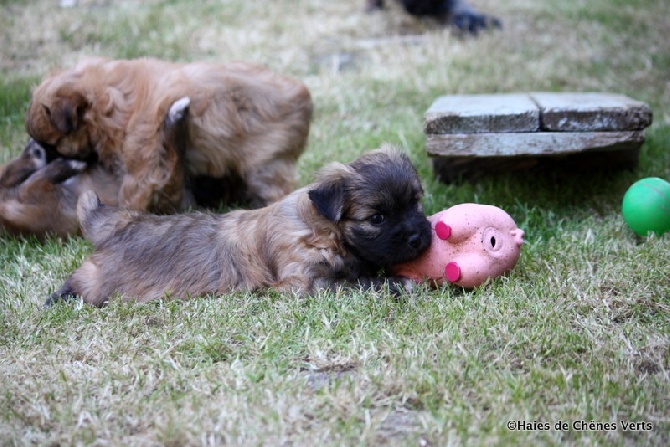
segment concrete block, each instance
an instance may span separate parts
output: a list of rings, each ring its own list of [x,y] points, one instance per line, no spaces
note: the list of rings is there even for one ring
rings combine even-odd
[[[426,134],[467,133],[516,132],[535,132],[539,130],[540,122],[539,109],[533,100],[525,93],[519,94],[472,95],[462,96],[446,96],[436,99],[426,113],[424,129]]]
[[[553,166],[555,161],[568,159],[567,165],[599,168],[612,166],[633,168],[638,164],[639,150],[644,141],[644,129],[652,123],[652,112],[648,105],[619,94],[593,92],[589,93],[556,93],[534,92],[501,94],[445,96],[437,98],[426,113],[424,126],[427,154],[432,157],[435,175],[445,181],[479,175],[483,172],[517,170],[543,165]]]
[[[536,102],[540,110],[541,121],[540,126],[541,131],[564,132],[584,132],[605,131],[640,130],[649,126],[652,121],[652,111],[648,105],[619,94],[603,93],[531,93],[530,97]]]

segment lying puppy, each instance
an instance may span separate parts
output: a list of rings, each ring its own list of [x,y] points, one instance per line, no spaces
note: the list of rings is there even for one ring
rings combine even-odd
[[[413,259],[430,245],[431,227],[422,209],[422,187],[416,171],[407,156],[389,146],[366,155],[347,165],[336,163],[327,167],[317,181],[262,209],[234,211],[224,215],[202,214],[158,216],[101,205],[94,192],[84,193],[78,204],[78,212],[84,236],[93,244],[95,251],[47,301],[47,305],[74,296],[82,297],[84,302],[101,306],[118,294],[122,299],[143,302],[168,296],[182,298],[239,290],[248,291],[267,289],[305,293],[346,284],[358,284],[364,287],[378,286],[382,280],[376,278],[377,273],[388,266]]]
[[[18,157],[0,168],[0,234],[5,233],[15,235],[33,235],[41,239],[45,238],[48,234],[63,237],[76,234],[80,231],[76,210],[78,198],[85,191],[93,189],[104,203],[110,205],[118,205],[118,193],[122,180],[120,176],[107,170],[97,163],[88,164],[82,161],[60,158],[51,159],[47,151],[34,140],[30,140]],[[164,121],[165,146],[178,153],[182,145],[185,123],[184,117],[188,109],[188,98],[182,98],[172,106]]]
[[[68,180],[85,169],[86,163],[75,160],[58,159],[48,164],[46,151],[31,139],[18,158],[0,168],[0,234],[23,235],[34,235],[39,238],[43,238],[48,234],[63,236],[76,233],[77,228],[76,205],[78,195],[76,189],[65,185]]]
[[[502,28],[502,22],[497,18],[479,13],[476,9],[469,5],[466,0],[401,0],[402,5],[408,14],[419,17],[433,17],[440,21],[455,26],[459,31],[476,34],[481,30],[489,28]],[[366,11],[370,11],[384,8],[385,4],[385,0],[366,0]]]
[[[96,158],[107,171],[118,173],[122,180],[117,202],[123,207],[141,210],[187,207],[189,194],[184,177],[206,176],[220,178],[233,174],[243,179],[251,206],[260,206],[276,201],[293,190],[296,178],[295,163],[307,143],[312,107],[309,91],[301,81],[276,74],[262,67],[241,62],[222,65],[203,62],[180,64],[150,59],[126,60],[96,59],[84,60],[75,67],[48,76],[34,89],[26,117],[26,131],[43,147],[64,157],[83,159]],[[161,125],[170,105],[182,97],[190,97],[190,113],[184,162],[166,145]]]

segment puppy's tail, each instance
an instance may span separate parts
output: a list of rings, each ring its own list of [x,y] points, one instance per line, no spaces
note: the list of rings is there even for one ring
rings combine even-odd
[[[96,247],[100,245],[110,237],[116,231],[119,211],[116,207],[107,206],[101,203],[97,194],[92,190],[86,190],[79,198],[77,204],[77,215],[83,236]]]

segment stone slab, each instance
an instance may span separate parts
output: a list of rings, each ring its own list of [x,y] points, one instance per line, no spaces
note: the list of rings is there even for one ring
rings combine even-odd
[[[426,134],[448,134],[510,132],[534,132],[539,130],[540,123],[539,108],[527,93],[512,93],[510,94],[443,96],[436,99],[425,114],[424,130]]]
[[[640,130],[649,126],[652,121],[652,111],[648,105],[625,96],[617,94],[596,92],[576,93],[571,92],[555,93],[538,92],[529,94],[540,109],[540,130],[556,132],[592,132],[634,130]]]
[[[577,93],[573,92],[535,92],[525,93],[489,94],[443,96],[436,99],[425,114],[424,128],[425,134],[547,132],[587,132],[641,130],[650,125],[653,117],[650,107],[644,103],[619,94],[596,92]]]
[[[540,167],[554,168],[560,165],[567,167],[566,172],[588,169],[632,168],[638,165],[640,148],[644,141],[644,129],[651,124],[653,117],[649,105],[618,94],[594,92],[574,93],[531,92],[525,93],[444,96],[436,99],[426,113],[424,126],[427,154],[432,157],[435,176],[444,181],[477,177],[487,172],[505,172]]]
[[[429,156],[438,157],[508,157],[528,155],[537,155],[550,156],[572,154],[588,151],[619,150],[628,150],[637,149],[644,141],[644,131],[627,131],[625,132],[555,132],[509,133],[449,134],[434,135],[430,134],[426,136],[426,149]]]

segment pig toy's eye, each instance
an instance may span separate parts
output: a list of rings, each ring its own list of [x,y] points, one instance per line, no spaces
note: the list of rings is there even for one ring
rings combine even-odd
[[[489,227],[484,229],[482,233],[482,243],[484,250],[492,254],[501,250],[504,244],[504,239],[501,234],[497,229]]]

